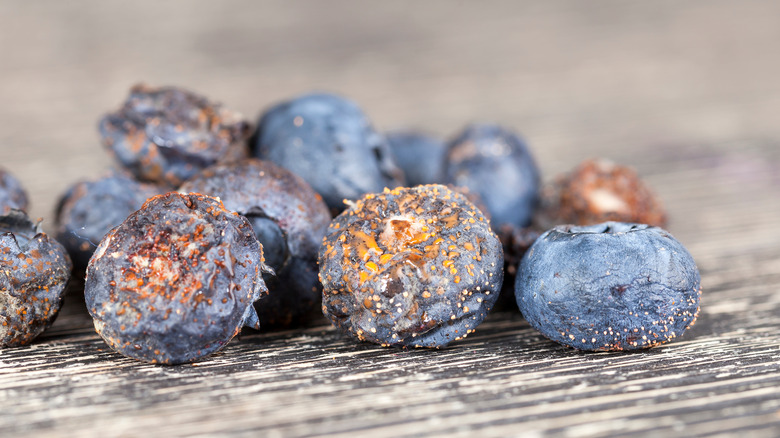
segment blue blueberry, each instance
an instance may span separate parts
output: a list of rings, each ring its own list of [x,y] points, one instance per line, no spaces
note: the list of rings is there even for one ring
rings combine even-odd
[[[27,210],[28,206],[28,198],[26,193],[18,179],[8,172],[0,168],[0,214],[8,214],[11,209]]]
[[[147,199],[164,192],[164,188],[156,185],[140,182],[120,172],[115,172],[94,181],[80,182],[69,188],[60,200],[57,210],[57,238],[67,249],[77,270],[84,270],[98,243],[111,229],[124,221],[130,214],[139,209]]]
[[[34,224],[22,210],[11,209],[7,215],[0,216],[0,347],[9,347],[27,344],[46,329],[54,320],[61,306],[63,295],[71,273],[71,262],[64,248],[42,231],[39,224]]]
[[[446,183],[458,186],[463,186],[479,195],[489,211],[493,228],[498,231],[503,224],[520,227],[529,225],[539,197],[540,176],[536,164],[525,143],[515,134],[499,126],[493,125],[470,125],[449,145],[446,160]]]
[[[320,279],[323,285],[323,312],[337,328],[361,340],[386,345],[425,347],[441,347],[470,333],[481,323],[497,299],[503,278],[503,256],[500,243],[481,212],[462,195],[441,185],[427,185],[410,188],[398,188],[378,194],[370,194],[354,203],[332,222],[319,253]]]
[[[413,186],[425,184],[440,184],[445,181],[444,170],[446,148],[444,142],[437,138],[414,131],[399,131],[385,134],[396,162],[403,172],[406,178],[406,186]]]
[[[143,206],[105,236],[89,262],[85,287],[86,304],[98,332],[111,348],[126,356],[150,363],[172,364],[196,361],[224,347],[245,325],[258,327],[258,319],[252,304],[268,291],[261,276],[268,269],[263,262],[262,248],[246,218],[226,209],[218,199],[194,193],[185,195],[172,192],[151,198]]]
[[[120,164],[140,180],[176,187],[205,168],[217,163],[245,157],[248,153],[245,141],[249,133],[249,125],[241,115],[223,108],[192,92],[172,87],[155,88],[140,84],[131,89],[130,95],[120,109],[103,117],[98,125],[104,144],[114,155]]]
[[[264,279],[270,294],[255,305],[263,328],[288,326],[305,322],[311,318],[313,311],[318,311],[321,300],[321,286],[317,277],[317,252],[331,219],[328,209],[320,196],[301,178],[287,170],[267,161],[250,159],[236,163],[212,167],[182,185],[180,191],[200,193],[220,198],[226,208],[247,217],[263,247],[266,262],[275,271],[277,275],[265,275]]]
[[[517,302],[523,314],[530,324],[551,340],[582,350],[597,351],[631,350],[651,347],[678,338],[697,319],[701,292],[700,275],[692,257],[682,244],[661,228],[628,223],[608,222],[590,226],[558,226],[541,235],[526,253],[520,264],[515,285]]]
[[[309,94],[276,105],[268,110],[260,119],[253,152],[256,157],[273,162],[304,178],[323,198],[330,209],[339,212],[345,208],[344,199],[354,200],[366,193],[379,192],[386,187],[395,187],[403,184],[403,175],[394,162],[385,138],[373,128],[365,114],[355,103],[338,96],[327,94]]]

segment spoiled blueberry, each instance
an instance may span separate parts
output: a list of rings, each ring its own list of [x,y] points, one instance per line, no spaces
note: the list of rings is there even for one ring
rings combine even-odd
[[[682,244],[661,228],[640,224],[608,222],[590,226],[558,226],[542,234],[525,254],[518,269],[515,285],[517,302],[523,314],[530,324],[551,340],[582,350],[595,351],[632,350],[652,347],[678,338],[693,324],[698,316],[701,288],[699,272],[692,257]]]
[[[62,299],[71,271],[71,262],[64,248],[57,242],[41,231],[39,224],[32,223],[25,213],[12,208],[7,215],[0,216],[0,347],[13,347],[27,344],[49,327],[54,320],[62,304]]]
[[[267,262],[276,272],[276,276],[266,275],[265,279],[270,295],[256,305],[263,328],[286,327],[307,322],[315,316],[321,299],[321,286],[317,278],[317,251],[331,218],[327,208],[321,197],[300,177],[287,170],[267,161],[248,159],[240,162],[218,166],[208,169],[184,184],[180,190],[202,193],[219,197],[227,208],[246,216],[263,246]]]
[[[112,348],[123,355],[149,363],[173,364],[197,361],[224,347],[240,330],[243,325],[258,327],[258,319],[252,304],[268,291],[261,276],[268,269],[263,262],[262,248],[246,218],[226,209],[219,200],[199,194],[180,194],[173,192],[151,198],[142,207],[104,237],[89,262],[85,287],[85,299],[97,331]]]
[[[570,224],[587,225],[610,221],[643,223],[663,227],[667,221],[666,212],[657,198],[632,168],[616,164],[606,160],[586,160],[569,173],[558,177],[555,182],[546,186],[542,193],[542,202],[534,221],[543,229],[559,224]]]
[[[139,179],[175,187],[201,170],[214,164],[241,158],[247,155],[245,141],[249,133],[249,125],[240,114],[225,109],[192,92],[173,87],[155,88],[138,84],[130,90],[130,95],[120,109],[103,117],[99,125],[104,145],[110,150],[121,165]]]
[[[27,210],[28,206],[28,197],[19,180],[10,173],[0,168],[0,214],[5,215],[10,213],[10,209]]]
[[[497,299],[503,277],[503,259],[500,243],[482,213],[462,195],[440,185],[426,185],[409,188],[399,188],[365,196],[353,204],[333,221],[320,249],[320,279],[323,285],[323,312],[340,330],[361,340],[387,345],[426,347],[440,347],[469,334],[481,323]]]

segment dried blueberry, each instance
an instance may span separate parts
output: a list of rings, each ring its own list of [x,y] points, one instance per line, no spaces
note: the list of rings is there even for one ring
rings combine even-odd
[[[147,199],[165,191],[162,187],[137,181],[126,175],[116,172],[94,181],[80,182],[71,187],[62,197],[57,208],[57,239],[66,247],[77,270],[84,270],[98,242],[114,227],[120,224],[132,213],[140,208]]]
[[[499,242],[482,213],[461,195],[439,184],[408,188],[399,188],[379,194],[369,194],[352,205],[332,222],[320,250],[320,279],[323,284],[323,312],[337,328],[362,340],[381,344],[423,347],[440,347],[469,334],[481,323],[497,298],[503,280],[503,256]]]
[[[343,199],[355,199],[366,193],[378,192],[387,187],[403,185],[403,175],[394,162],[385,138],[373,128],[365,114],[355,103],[338,96],[326,94],[308,94],[277,105],[269,109],[260,120],[253,153],[256,157],[273,162],[304,178],[316,192],[322,195],[328,207],[337,212],[344,209]]]
[[[267,291],[261,275],[265,269],[262,248],[246,218],[226,209],[219,200],[199,194],[183,195],[174,192],[150,198],[140,210],[134,213],[104,237],[89,262],[85,288],[86,303],[97,331],[113,349],[126,356],[150,363],[176,364],[198,360],[224,347],[240,330],[243,325],[258,326],[258,319],[252,304]]]
[[[403,172],[406,178],[406,185],[413,186],[424,184],[439,184],[444,182],[445,143],[437,138],[414,131],[389,132],[386,136],[396,162]]]
[[[666,223],[666,212],[652,192],[632,168],[620,165],[604,160],[586,160],[570,173],[558,177],[554,183],[546,186],[542,193],[542,202],[534,221],[543,229],[562,224],[590,225],[608,221],[642,223],[663,227]]]
[[[241,116],[188,91],[171,87],[154,88],[141,85],[131,88],[130,96],[120,109],[103,117],[99,125],[104,144],[115,156],[119,163],[141,180],[165,184],[175,187],[201,170],[216,163],[247,156],[245,141],[249,133],[249,125]]]
[[[71,272],[71,262],[64,248],[57,242],[41,231],[39,224],[33,224],[23,211],[12,209],[8,214],[0,217],[0,347],[9,347],[27,344],[52,324],[61,306],[63,294]]]
[[[504,224],[521,227],[529,225],[538,200],[539,182],[539,171],[525,143],[517,136],[501,127],[493,125],[471,125],[453,141],[449,144],[446,159],[446,183],[467,187],[481,197],[491,216],[491,221],[496,231]]]
[[[248,218],[263,248],[267,262],[277,274],[264,276],[270,294],[256,306],[263,327],[284,326],[305,322],[319,306],[321,298],[321,286],[317,277],[317,252],[331,219],[328,209],[320,196],[301,178],[287,170],[267,161],[251,159],[237,163],[210,168],[181,186],[180,191],[197,192],[220,198],[227,209],[238,212]]]
[[[3,169],[0,169],[0,214],[4,215],[9,213],[11,209],[27,210],[28,206],[28,198],[26,193],[18,179]]]
[[[694,323],[698,315],[701,290],[699,272],[689,252],[667,232],[660,228],[636,224],[609,222],[590,226],[560,226],[546,232],[533,244],[521,261],[515,284],[518,305],[529,323],[547,337],[557,342],[582,350],[610,351],[648,348],[677,338]]]

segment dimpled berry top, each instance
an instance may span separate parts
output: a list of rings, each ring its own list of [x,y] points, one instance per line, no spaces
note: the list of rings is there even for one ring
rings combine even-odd
[[[355,203],[333,221],[320,251],[320,278],[323,284],[323,311],[337,327],[360,339],[382,344],[424,347],[438,347],[465,336],[481,323],[497,298],[503,278],[503,256],[500,243],[481,212],[463,196],[439,184],[389,190],[379,194],[369,194]]]

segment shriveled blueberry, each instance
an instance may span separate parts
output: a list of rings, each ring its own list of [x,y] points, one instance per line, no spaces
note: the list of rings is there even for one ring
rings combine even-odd
[[[660,202],[645,183],[641,180],[634,169],[605,160],[586,160],[571,172],[558,177],[554,183],[546,186],[542,192],[542,200],[535,221],[544,229],[560,224],[590,225],[608,221],[643,223],[661,227],[665,226],[667,215]]]
[[[66,247],[77,270],[85,269],[95,248],[100,241],[111,229],[124,221],[130,214],[139,209],[147,199],[164,192],[164,188],[156,185],[140,182],[120,172],[115,172],[94,181],[86,181],[80,182],[69,188],[60,200],[57,210],[57,239]]]
[[[253,155],[262,159],[271,161],[290,170],[303,178],[322,196],[330,209],[340,213],[344,208],[343,199],[353,200],[367,193],[378,192],[387,187],[395,187],[403,184],[403,175],[396,165],[385,138],[375,130],[362,110],[353,102],[338,96],[327,94],[309,94],[273,106],[260,118]]]
[[[0,168],[0,214],[4,215],[9,213],[11,209],[27,210],[28,206],[28,198],[24,189],[18,179],[8,172]]]
[[[248,153],[245,142],[250,130],[249,125],[240,114],[228,110],[194,93],[174,87],[155,88],[141,85],[131,88],[130,96],[119,110],[103,117],[99,125],[104,144],[114,155],[119,163],[141,180],[163,184],[175,187],[205,168],[217,163],[245,157]]]
[[[7,215],[0,216],[0,347],[9,347],[27,344],[49,327],[54,320],[62,304],[62,299],[71,271],[71,262],[64,248],[57,242],[41,231],[40,224],[33,224],[24,212],[12,208]]]
[[[539,181],[539,171],[525,143],[515,134],[499,126],[475,124],[467,127],[456,139],[449,144],[446,159],[446,182],[458,186],[465,186],[479,195],[485,204],[491,216],[491,223],[496,231],[504,224],[521,227],[529,224],[538,201]]]
[[[224,347],[240,330],[243,325],[258,326],[258,319],[252,304],[267,292],[261,273],[268,269],[263,262],[262,248],[246,218],[226,209],[218,199],[198,194],[184,195],[173,192],[151,198],[142,207],[104,237],[89,262],[85,288],[85,299],[97,331],[112,348],[125,356],[152,363],[173,364],[196,361]]]
[[[692,257],[682,244],[661,228],[628,223],[608,222],[590,226],[558,226],[544,233],[531,247],[521,261],[515,284],[518,305],[529,323],[547,337],[557,342],[582,350],[609,351],[647,348],[679,338],[687,328],[694,324],[698,314],[701,291],[699,272]]]
[[[419,132],[411,131],[399,131],[385,134],[396,162],[405,175],[407,186],[414,186],[424,184],[440,184],[445,181],[444,170],[446,147],[442,140]]]
[[[280,327],[305,322],[319,306],[322,289],[317,277],[317,251],[331,219],[328,209],[320,196],[301,178],[287,170],[267,161],[250,159],[238,163],[210,168],[184,184],[180,190],[201,193],[220,198],[227,209],[237,212],[247,217],[263,247],[267,263],[275,270],[276,274],[263,276],[270,294],[256,305],[262,327]]]
[[[425,185],[366,195],[333,221],[320,249],[320,279],[323,285],[323,312],[338,329],[362,340],[387,345],[426,347],[440,347],[469,334],[481,323],[497,299],[503,277],[503,254],[497,237],[480,211],[460,194],[440,185]]]

